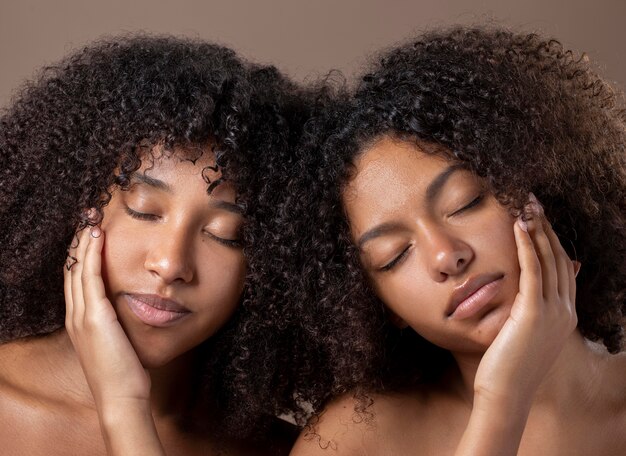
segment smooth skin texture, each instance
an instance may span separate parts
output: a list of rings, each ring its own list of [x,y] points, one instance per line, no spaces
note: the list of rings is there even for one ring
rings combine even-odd
[[[544,216],[540,205],[531,194],[527,210],[530,220],[516,219],[485,190],[480,179],[448,160],[422,152],[415,145],[385,136],[368,148],[356,161],[356,174],[344,191],[344,204],[355,244],[360,245],[363,266],[376,292],[393,314],[393,321],[400,326],[408,325],[433,343],[450,350],[457,364],[438,385],[373,395],[372,422],[364,422],[354,411],[355,400],[349,395],[329,404],[312,430],[302,433],[291,455],[501,455],[618,455],[626,448],[626,439],[622,432],[626,425],[626,356],[611,356],[602,348],[585,340],[575,329],[575,275],[581,264],[570,261]],[[458,288],[472,279],[493,283],[491,293],[462,318],[451,312],[450,302]]]
[[[3,443],[3,454],[88,454],[93,455],[114,454],[217,454],[217,445],[208,431],[198,434],[182,430],[176,417],[187,412],[190,402],[188,382],[195,365],[194,348],[215,333],[228,319],[238,304],[244,283],[245,261],[237,238],[242,218],[236,205],[234,188],[227,184],[218,186],[209,197],[201,170],[215,162],[208,151],[194,163],[177,157],[161,155],[156,151],[154,161],[145,160],[129,191],[114,190],[100,226],[80,231],[69,253],[77,261],[65,275],[66,306],[67,310],[66,328],[48,336],[12,342],[0,347],[0,362],[9,368],[0,373],[0,439]],[[154,295],[174,301],[186,309],[184,316],[163,326],[147,324],[130,308],[129,296]],[[242,442],[219,442],[219,449],[227,454],[262,454],[262,449],[252,448]]]
[[[116,191],[109,205],[105,207],[101,229],[107,234],[103,254],[103,276],[107,286],[106,294],[112,303],[121,324],[145,367],[164,365],[205,340],[224,324],[236,308],[243,288],[245,265],[243,253],[237,242],[242,219],[234,203],[235,193],[231,184],[220,185],[209,198],[206,192],[207,184],[200,174],[205,167],[213,165],[213,161],[207,153],[195,163],[175,158],[156,158],[155,164],[146,163],[138,172],[130,190],[126,192]],[[170,326],[156,327],[143,322],[132,312],[128,296],[141,295],[155,295],[174,300],[191,312]],[[80,287],[81,261],[72,267],[71,282],[73,287]],[[66,288],[66,298],[80,295],[80,289]],[[220,176],[214,172],[210,179],[216,179]]]

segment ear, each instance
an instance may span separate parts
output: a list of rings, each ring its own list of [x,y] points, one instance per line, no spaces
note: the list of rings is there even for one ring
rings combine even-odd
[[[389,309],[387,309],[387,310],[389,314],[389,319],[391,323],[395,326],[400,329],[404,329],[408,327],[408,323],[399,316]]]

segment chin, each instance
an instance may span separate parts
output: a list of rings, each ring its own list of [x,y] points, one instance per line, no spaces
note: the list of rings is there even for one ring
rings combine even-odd
[[[142,365],[146,369],[157,369],[165,366],[178,357],[176,354],[165,352],[155,347],[143,347],[137,344],[133,343],[133,346]]]
[[[190,331],[188,327],[175,325],[170,327],[153,327],[142,323],[136,320],[133,315],[118,308],[116,311],[119,321],[123,328],[141,363],[145,369],[157,369],[165,366],[191,350],[196,346],[195,342],[187,337],[180,337]]]
[[[130,341],[141,363],[145,369],[155,369],[163,367],[169,364],[179,358],[183,355],[192,351],[195,345],[184,342],[170,336],[172,334],[162,333],[156,332],[152,333],[134,334],[131,332],[127,332]]]

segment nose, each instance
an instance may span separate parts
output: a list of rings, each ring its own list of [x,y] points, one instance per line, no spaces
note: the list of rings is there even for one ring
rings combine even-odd
[[[471,247],[458,236],[440,229],[427,232],[426,241],[427,246],[428,264],[429,273],[433,279],[438,282],[443,282],[450,276],[455,276],[464,272],[472,261],[474,257],[474,253]]]
[[[152,247],[147,253],[144,266],[150,272],[160,277],[163,282],[167,284],[177,282],[188,283],[192,281],[194,276],[194,272],[192,254],[190,244],[191,240],[191,236],[183,230],[179,230],[176,232],[169,231],[153,241]]]

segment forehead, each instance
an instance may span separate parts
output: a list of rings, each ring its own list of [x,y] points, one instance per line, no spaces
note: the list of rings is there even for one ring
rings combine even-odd
[[[348,206],[356,202],[366,202],[372,206],[376,206],[380,203],[384,202],[386,206],[402,204],[406,198],[412,198],[418,194],[423,193],[430,182],[438,173],[447,168],[450,164],[447,160],[439,156],[423,152],[416,144],[385,136],[366,149],[355,161],[355,173],[343,192],[344,204]]]
[[[221,171],[217,168],[215,155],[209,146],[190,149],[177,148],[172,151],[168,151],[159,146],[155,146],[152,150],[143,157],[141,166],[135,173],[163,181],[176,193],[193,191],[200,192],[208,196],[207,191],[209,185],[222,177]],[[234,185],[230,182],[223,182],[212,190],[211,196],[219,198],[224,197],[231,197],[234,193]]]
[[[429,183],[440,173],[450,166],[450,162],[439,156],[423,152],[416,144],[385,136],[367,148],[355,161],[355,174],[346,186],[342,195],[344,207],[354,234],[359,235],[371,227],[396,216],[400,216],[413,208],[417,202],[423,200]]]

